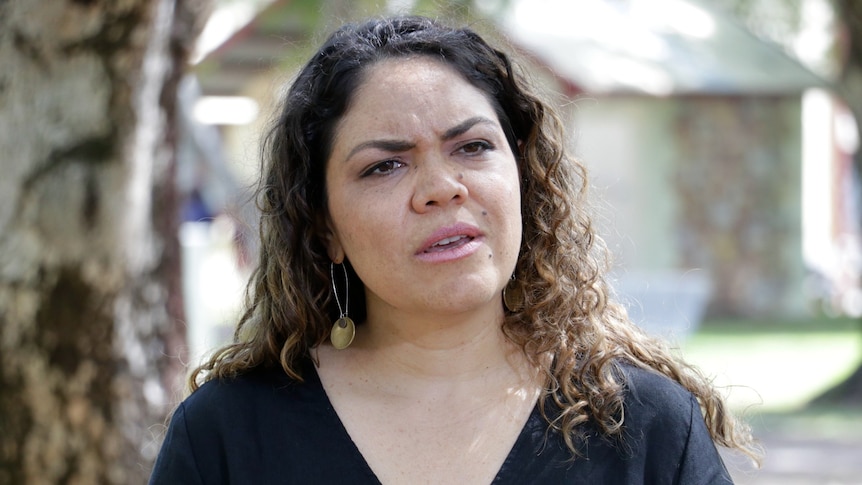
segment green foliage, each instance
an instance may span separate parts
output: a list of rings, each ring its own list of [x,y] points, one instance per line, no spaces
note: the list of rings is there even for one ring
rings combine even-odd
[[[714,335],[744,335],[774,333],[802,334],[811,333],[844,333],[853,334],[857,332],[862,325],[862,321],[849,317],[831,317],[824,315],[819,315],[804,319],[796,319],[790,320],[777,318],[773,319],[711,319],[704,322],[698,333],[703,336]]]

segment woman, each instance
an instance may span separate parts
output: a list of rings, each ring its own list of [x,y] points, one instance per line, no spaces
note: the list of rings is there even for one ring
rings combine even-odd
[[[332,35],[296,77],[264,146],[265,164],[260,190],[262,248],[259,266],[249,285],[249,305],[238,326],[235,343],[220,350],[191,376],[192,395],[176,409],[150,483],[726,483],[731,482],[713,443],[753,453],[751,437],[728,413],[720,395],[702,377],[632,325],[619,305],[609,300],[601,247],[585,209],[585,169],[565,155],[558,117],[533,94],[505,56],[468,29],[452,29],[425,18],[399,17],[343,27]]]

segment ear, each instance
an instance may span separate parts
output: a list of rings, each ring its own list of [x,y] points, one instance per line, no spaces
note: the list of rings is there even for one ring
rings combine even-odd
[[[342,263],[345,257],[342,244],[331,223],[328,216],[322,216],[318,222],[318,231],[322,238],[327,250],[327,253],[331,261],[337,264]]]

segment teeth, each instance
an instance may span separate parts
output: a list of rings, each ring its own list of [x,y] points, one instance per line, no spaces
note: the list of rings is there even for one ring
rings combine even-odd
[[[432,247],[435,246],[442,246],[450,244],[459,240],[467,236],[459,235],[459,236],[455,236],[443,239],[444,240],[439,241],[432,245]]]

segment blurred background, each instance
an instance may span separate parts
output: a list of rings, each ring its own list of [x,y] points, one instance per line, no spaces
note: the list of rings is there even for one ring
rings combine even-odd
[[[256,259],[254,189],[259,160],[258,145],[278,100],[295,72],[326,35],[343,22],[386,13],[420,13],[465,23],[515,52],[526,76],[538,84],[568,124],[570,149],[590,170],[597,225],[614,254],[613,284],[634,320],[650,332],[669,338],[681,354],[724,388],[735,411],[745,415],[767,450],[763,469],[758,471],[737,456],[726,456],[738,484],[862,484],[862,230],[858,113],[862,113],[862,5],[852,0],[470,0],[455,1],[217,0],[213,2],[161,2],[140,19],[152,41],[140,53],[140,79],[160,68],[151,47],[175,62],[160,89],[163,129],[135,167],[149,167],[158,183],[144,202],[134,202],[112,220],[132,224],[135,206],[155,222],[163,212],[172,224],[147,226],[163,236],[139,247],[140,238],[114,238],[100,246],[83,231],[82,250],[58,250],[55,245],[71,233],[45,228],[71,206],[56,193],[67,193],[86,210],[90,194],[53,182],[30,197],[27,192],[56,167],[62,180],[99,185],[58,161],[100,156],[96,145],[53,153],[52,165],[29,153],[5,156],[1,191],[12,204],[0,211],[0,307],[4,322],[3,347],[6,371],[0,406],[36,409],[4,413],[4,430],[37,443],[61,429],[70,436],[89,426],[90,404],[72,413],[76,393],[62,384],[40,388],[38,372],[13,352],[44,355],[46,375],[56,368],[58,383],[82,378],[81,364],[101,340],[110,350],[105,360],[120,370],[104,378],[115,390],[105,398],[108,409],[137,391],[148,412],[108,412],[137,451],[133,467],[145,473],[159,445],[162,416],[182,398],[181,379],[217,346],[229,342],[242,305],[244,285]],[[114,265],[120,278],[141,267],[153,284],[102,293],[99,314],[112,329],[58,356],[59,341],[91,323],[80,322],[93,286],[111,286]],[[0,76],[0,122],[39,125],[54,115],[36,91],[29,106],[14,88],[25,83],[11,74],[5,85]],[[50,72],[53,60],[27,36],[39,30],[32,19],[1,37],[0,43]],[[12,483],[32,467],[41,460],[24,446],[5,453],[0,483]],[[64,16],[117,22],[116,12],[71,4],[40,12],[47,26]],[[126,244],[113,264],[92,262],[93,243],[100,249]],[[0,19],[21,21],[29,9],[13,1],[11,7],[0,4]],[[135,158],[142,134],[136,140],[106,159]],[[21,142],[9,129],[0,140],[6,154]],[[144,307],[153,328],[144,331],[133,309]],[[82,81],[88,86],[121,82],[110,76]],[[75,473],[59,470],[45,483],[64,482]],[[69,286],[66,270],[74,259],[78,275]],[[40,411],[33,402],[51,395],[52,405]],[[122,105],[122,90],[115,86],[108,99]],[[116,470],[99,475],[108,483],[123,474]],[[147,110],[138,103],[136,121],[141,127]],[[171,46],[183,46],[183,55],[170,57]],[[46,425],[55,414],[65,416],[60,424]],[[154,146],[171,146],[169,157]]]

